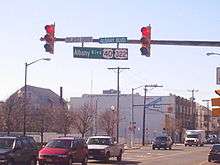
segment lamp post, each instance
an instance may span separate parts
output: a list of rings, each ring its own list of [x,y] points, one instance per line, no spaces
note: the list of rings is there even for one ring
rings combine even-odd
[[[131,103],[132,101],[131,110],[131,120],[130,125],[131,129],[131,133],[130,136],[131,134],[130,141],[130,146],[133,147],[134,141],[134,123],[135,125],[134,118],[134,90],[138,89],[146,85],[142,85],[135,88],[132,88]]]
[[[25,79],[24,94],[24,105],[23,118],[24,122],[23,120],[23,134],[25,137],[26,133],[26,107],[27,93],[27,67],[37,62],[42,60],[49,61],[50,61],[50,58],[41,58],[39,59],[29,63],[26,62],[25,65]]]
[[[205,99],[207,100],[202,100],[202,101],[207,103],[207,108],[206,106],[207,110],[207,135],[209,135],[210,131],[209,133],[210,129],[209,126],[210,128],[210,116],[209,103],[211,100]]]
[[[215,55],[220,55],[220,53],[210,52],[209,52],[205,54],[208,56]]]

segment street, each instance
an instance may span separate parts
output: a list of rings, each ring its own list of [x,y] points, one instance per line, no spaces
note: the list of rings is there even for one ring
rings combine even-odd
[[[117,164],[136,165],[134,164],[141,165],[156,165],[160,164],[167,165],[206,165],[219,163],[220,162],[210,163],[207,160],[207,155],[209,151],[211,145],[206,145],[203,147],[186,147],[180,144],[179,145],[173,146],[173,150],[162,150],[164,149],[158,150],[152,150],[150,146],[146,147],[143,147],[139,149],[130,150],[126,150],[120,163],[115,160],[117,159],[111,159],[109,163],[102,162],[102,161],[91,160],[90,159],[88,164],[92,165],[99,164],[97,165]]]

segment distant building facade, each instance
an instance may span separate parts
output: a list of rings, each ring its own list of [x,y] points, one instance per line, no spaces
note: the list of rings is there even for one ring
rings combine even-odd
[[[179,96],[172,95],[168,96],[146,96],[146,112],[145,129],[146,140],[150,141],[156,136],[164,131],[174,138],[177,141],[182,141],[183,136],[183,132],[187,129],[195,129],[195,125],[197,117],[196,110],[196,104],[190,100],[188,100]],[[106,91],[101,94],[85,94],[80,97],[71,97],[69,102],[70,106],[75,108],[79,107],[84,104],[88,104],[88,103],[94,107],[98,114],[103,111],[112,107],[116,107],[117,101],[117,93],[107,92]],[[119,125],[120,129],[119,132],[119,136],[127,139],[130,133],[130,128],[132,104],[131,102],[132,96],[131,94],[120,94],[119,112],[121,120]],[[144,96],[137,94],[133,94],[134,101],[133,110],[135,126],[135,139],[142,139],[143,129],[143,113],[144,105],[143,107],[144,100]]]

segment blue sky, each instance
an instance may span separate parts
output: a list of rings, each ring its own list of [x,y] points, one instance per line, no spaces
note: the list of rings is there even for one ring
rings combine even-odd
[[[120,47],[128,48],[129,56],[128,61],[75,59],[73,57],[73,46],[80,46],[80,44],[73,44],[61,42],[55,44],[55,54],[51,55],[45,52],[43,47],[44,43],[40,42],[39,38],[45,34],[44,29],[44,25],[56,22],[56,37],[73,37],[92,36],[93,38],[106,37],[128,37],[128,39],[139,39],[141,36],[140,31],[141,27],[151,24],[152,28],[152,40],[202,40],[219,41],[220,37],[220,13],[219,11],[220,1],[216,0],[203,1],[199,0],[151,0],[113,0],[109,1],[97,0],[67,0],[63,1],[53,0],[42,1],[24,0],[9,0],[1,2],[0,11],[1,28],[0,33],[1,38],[0,43],[1,47],[0,74],[0,100],[5,100],[11,94],[24,85],[24,63],[33,61],[40,58],[48,57],[52,59],[50,62],[41,61],[28,67],[28,75],[27,84],[45,88],[49,88],[58,93],[59,93],[59,87],[63,85],[64,93],[64,98],[68,98],[75,96],[80,96],[85,93],[102,93],[102,90],[116,88],[116,72],[106,69],[109,67],[128,67],[132,69],[122,71],[120,75],[120,88],[123,93],[130,93],[132,88],[146,84],[154,84],[163,85],[164,87],[151,90],[148,91],[147,95],[167,95],[170,93],[189,98],[192,94],[186,90],[197,89],[200,91],[194,94],[198,102],[204,99],[209,99],[215,96],[214,90],[219,88],[216,84],[216,68],[219,64],[220,56],[206,56],[207,51],[220,53],[219,47],[195,47],[151,45],[151,58],[144,57],[140,55],[140,45],[121,44]],[[84,46],[97,47],[116,47],[116,45],[101,45],[97,43],[88,43]],[[143,88],[136,91],[143,94]]]

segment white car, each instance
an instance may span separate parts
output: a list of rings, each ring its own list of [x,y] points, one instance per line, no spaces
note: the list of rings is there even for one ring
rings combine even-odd
[[[123,144],[119,144],[116,142],[114,142],[113,138],[109,136],[93,136],[88,138],[87,143],[89,151],[89,158],[92,159],[101,160],[110,161],[108,160],[112,157],[116,157],[118,161],[121,161],[123,152],[124,152],[124,146]]]

